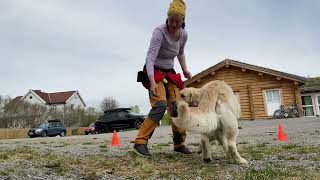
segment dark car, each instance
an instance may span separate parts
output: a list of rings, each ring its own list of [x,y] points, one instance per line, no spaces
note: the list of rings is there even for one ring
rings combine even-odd
[[[95,134],[99,133],[96,131],[96,127],[95,123],[93,123],[88,126],[90,127],[85,128],[85,134],[87,135],[91,134]]]
[[[131,108],[117,108],[115,109],[109,110],[104,112],[104,114],[99,117],[95,122],[95,130],[100,133],[109,132],[111,132],[115,130],[122,130],[134,128],[139,129],[143,122],[145,117],[143,115],[139,115],[135,113],[131,112]]]
[[[50,136],[55,136],[59,135],[61,136],[65,136],[67,132],[67,130],[63,124],[60,120],[56,119],[57,120],[48,120],[48,122],[41,124],[39,127],[30,129],[28,132],[28,136],[31,138],[39,136],[43,137]]]

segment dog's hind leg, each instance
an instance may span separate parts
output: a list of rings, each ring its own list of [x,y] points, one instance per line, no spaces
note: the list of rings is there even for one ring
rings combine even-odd
[[[229,152],[228,139],[226,135],[224,133],[226,132],[221,132],[221,135],[220,133],[217,139],[223,148],[223,149],[226,154],[228,162],[229,161],[231,160]]]
[[[206,162],[210,162],[212,160],[211,155],[211,150],[210,146],[209,137],[206,135],[202,134],[201,136],[201,140],[202,154],[203,160]]]
[[[211,148],[211,152],[214,152],[215,151],[217,146],[219,145],[219,143],[216,139],[216,138],[211,139],[211,136],[209,139],[210,146]],[[202,150],[201,141],[200,144],[199,143],[197,153],[200,154],[202,153]]]
[[[228,142],[228,146],[229,152],[232,158],[236,163],[241,164],[247,164],[247,161],[239,155],[238,150],[237,152],[236,142],[237,134],[239,133],[235,132],[230,133],[233,134],[229,137]],[[235,131],[237,131],[236,129]]]

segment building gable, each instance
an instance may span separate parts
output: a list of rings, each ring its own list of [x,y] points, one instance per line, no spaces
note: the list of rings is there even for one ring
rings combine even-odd
[[[228,67],[232,66],[236,67],[241,68],[244,72],[248,70],[258,72],[256,73],[260,75],[267,74],[273,76],[274,76],[279,80],[283,78],[297,82],[300,85],[304,84],[307,80],[306,78],[299,76],[287,73],[274,70],[270,69],[241,62],[229,59],[225,59],[219,63],[201,72],[194,76],[190,79],[184,82],[187,86],[192,83],[196,81],[200,82],[199,81],[206,76],[214,75],[218,70],[224,67]]]
[[[36,104],[41,104],[45,105],[46,103],[46,101],[40,96],[35,92],[33,90],[29,90],[26,95],[25,95],[20,99],[26,101],[33,104],[38,103]]]
[[[76,91],[66,102],[66,104],[71,105],[80,106],[84,107],[86,106],[85,103],[80,95],[78,91]]]

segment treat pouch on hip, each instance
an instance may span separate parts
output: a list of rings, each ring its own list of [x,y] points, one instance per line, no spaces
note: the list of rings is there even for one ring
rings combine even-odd
[[[148,77],[147,72],[143,71],[138,71],[137,78],[137,82],[148,82],[149,81]]]

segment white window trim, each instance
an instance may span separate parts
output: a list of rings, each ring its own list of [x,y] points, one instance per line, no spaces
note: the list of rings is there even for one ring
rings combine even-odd
[[[316,106],[317,102],[316,104],[314,97],[316,95],[312,94],[303,94],[302,96],[301,94],[301,99],[302,101],[302,97],[305,96],[310,96],[312,101],[312,105],[303,105],[302,103],[302,108],[307,107],[313,107],[313,110],[314,116],[306,116],[304,112],[304,116],[308,117],[312,117],[316,116],[317,112],[317,107]]]
[[[320,102],[319,104],[318,97],[320,100],[320,94],[315,94],[315,100],[316,104],[315,108],[316,106],[316,111],[315,115],[318,116],[320,116]]]

